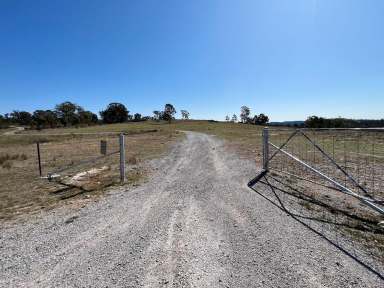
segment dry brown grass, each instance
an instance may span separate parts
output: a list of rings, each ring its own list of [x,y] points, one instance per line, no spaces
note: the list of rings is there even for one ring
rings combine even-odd
[[[100,156],[100,140],[107,140],[108,152],[118,151],[118,133],[122,132],[126,133],[126,157],[128,165],[127,176],[127,183],[136,184],[144,179],[147,173],[142,165],[146,160],[158,157],[164,153],[171,143],[184,136],[180,131],[194,131],[208,133],[227,140],[229,148],[237,151],[241,157],[249,157],[258,158],[260,154],[260,136],[261,128],[257,126],[240,124],[208,121],[176,121],[170,124],[163,122],[149,122],[145,122],[104,125],[80,128],[72,128],[50,129],[40,131],[32,130],[27,130],[15,135],[0,136],[0,219],[11,219],[18,215],[50,208],[66,202],[62,199],[71,199],[72,202],[85,196],[102,194],[106,186],[117,185],[119,181],[118,158],[117,154],[89,163],[78,165],[81,161],[93,159]],[[62,184],[78,173],[94,168],[98,168],[108,165],[108,171],[99,175],[92,177],[80,187],[71,187]],[[40,142],[43,176],[66,167],[70,169],[59,173],[61,177],[50,182],[45,179],[40,179],[38,170],[36,146],[36,141]]]
[[[64,203],[63,199],[68,199],[73,197],[82,198],[86,192],[90,195],[101,195],[105,187],[112,185],[119,185],[119,172],[118,167],[119,155],[115,154],[104,158],[79,165],[83,160],[92,160],[100,156],[100,140],[107,140],[108,152],[118,151],[118,134],[63,134],[61,129],[57,129],[58,135],[46,135],[45,131],[31,135],[31,131],[23,135],[0,136],[0,219],[11,219],[21,214],[31,213],[44,209],[48,209]],[[143,129],[128,132],[126,138],[126,157],[128,165],[127,174],[127,184],[134,184],[142,181],[145,176],[145,170],[142,166],[145,160],[157,157],[164,153],[169,145],[182,135],[175,131],[163,131]],[[80,172],[99,167],[108,165],[108,170],[101,174],[91,177],[85,181],[81,187],[66,185],[66,180]],[[40,142],[43,176],[65,168],[69,169],[59,173],[61,177],[51,181],[39,177],[36,142]],[[138,166],[131,170],[130,166]]]

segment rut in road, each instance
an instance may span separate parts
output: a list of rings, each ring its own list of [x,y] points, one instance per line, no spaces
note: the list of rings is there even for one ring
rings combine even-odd
[[[245,183],[256,173],[253,161],[240,160],[237,155],[227,152],[222,141],[205,134],[187,132],[186,139],[174,146],[168,156],[150,163],[156,171],[148,182],[134,189],[117,189],[101,200],[81,209],[71,223],[65,223],[66,219],[73,216],[73,211],[63,208],[48,212],[35,219],[2,228],[0,287],[7,287],[381,287],[382,281],[324,240],[247,188]]]

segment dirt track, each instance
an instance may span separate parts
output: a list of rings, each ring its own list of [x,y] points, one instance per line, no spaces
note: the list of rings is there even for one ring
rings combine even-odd
[[[185,141],[176,145],[168,156],[152,163],[156,170],[149,182],[135,189],[113,191],[107,197],[76,212],[64,208],[44,213],[42,217],[9,227],[3,227],[0,240],[1,250],[0,287],[7,287],[382,287],[383,282],[344,254],[246,187],[247,182],[257,169],[251,161],[239,160],[237,156],[226,152],[221,142],[213,137],[196,133],[188,133]]]
[[[13,129],[4,133],[2,134],[4,135],[8,135],[6,136],[13,135],[14,135],[18,133],[19,132],[23,131],[26,128],[22,127],[9,127]]]

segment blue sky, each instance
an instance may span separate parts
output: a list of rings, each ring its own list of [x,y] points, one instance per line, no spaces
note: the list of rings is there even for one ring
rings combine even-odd
[[[273,121],[302,119],[314,114],[329,117],[384,118],[384,1],[378,0],[193,0],[116,0],[112,1],[96,0],[0,0],[0,113],[21,110],[49,109],[61,101],[70,100],[97,113],[110,102],[122,102],[132,111],[146,115],[168,103],[173,103],[177,109],[187,109],[193,118],[216,119],[222,120],[228,114],[239,113],[240,106],[248,105],[254,113],[267,113]]]

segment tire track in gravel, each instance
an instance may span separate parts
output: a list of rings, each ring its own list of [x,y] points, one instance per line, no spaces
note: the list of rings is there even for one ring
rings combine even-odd
[[[1,253],[0,287],[7,287],[382,287],[380,280],[349,258],[246,187],[247,180],[256,172],[253,162],[238,159],[237,155],[228,153],[220,140],[208,135],[188,132],[186,139],[174,146],[169,155],[150,164],[156,171],[149,182],[134,189],[118,189],[103,199],[82,209],[72,223],[64,224],[66,218],[73,216],[73,212],[64,208],[46,213],[34,221],[2,228],[0,241]]]

